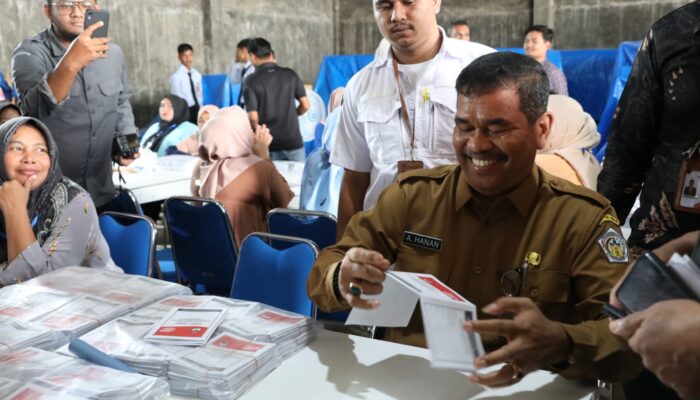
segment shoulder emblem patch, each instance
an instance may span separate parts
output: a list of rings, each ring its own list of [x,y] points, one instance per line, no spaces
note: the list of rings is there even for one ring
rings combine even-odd
[[[620,220],[617,218],[609,214],[606,214],[602,219],[599,225],[605,222],[610,222],[615,225],[618,226],[620,226]]]
[[[629,260],[627,242],[622,236],[622,235],[612,228],[610,228],[598,238],[598,242],[609,262],[614,263],[627,263]]]

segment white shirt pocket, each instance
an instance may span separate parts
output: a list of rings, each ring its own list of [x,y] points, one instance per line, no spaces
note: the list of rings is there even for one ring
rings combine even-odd
[[[432,127],[431,132],[432,138],[430,151],[433,156],[448,157],[453,157],[455,152],[452,141],[453,132],[455,124],[454,120],[456,107],[457,94],[455,87],[438,87],[433,89],[431,96],[431,116],[430,116]]]
[[[395,93],[368,98],[360,99],[358,107],[358,121],[364,125],[366,139],[372,160],[376,163],[384,164],[393,163],[399,160],[406,159],[404,144],[408,138],[407,133],[401,122],[400,115],[400,103]]]

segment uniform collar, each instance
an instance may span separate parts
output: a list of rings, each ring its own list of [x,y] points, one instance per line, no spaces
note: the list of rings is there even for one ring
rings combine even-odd
[[[449,38],[442,27],[438,26],[438,29],[442,38],[442,42],[441,47],[438,52],[438,56],[441,53],[445,53],[456,58],[460,57],[457,49],[455,45],[454,39]],[[381,56],[377,57],[376,61],[373,66],[375,68],[380,68],[391,62],[392,58],[392,53],[391,46],[389,46],[386,51]]]
[[[270,61],[272,62],[268,62],[258,65],[256,68],[256,70],[262,70],[276,67],[277,66],[276,62],[274,62]]]
[[[48,39],[47,43],[54,57],[61,57],[65,54],[67,50],[61,42],[54,31],[53,26],[54,25],[50,25],[46,32]]]
[[[538,192],[541,180],[541,173],[537,166],[533,166],[532,173],[520,184],[513,190],[504,196],[518,211],[522,216],[526,217],[529,213],[537,197]],[[473,191],[467,182],[465,177],[460,170],[455,198],[455,212],[457,212],[467,204],[471,200],[475,198]]]

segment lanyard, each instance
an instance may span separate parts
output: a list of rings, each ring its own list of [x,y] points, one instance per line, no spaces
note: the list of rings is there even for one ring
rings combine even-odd
[[[404,99],[401,88],[399,75],[398,64],[396,57],[392,52],[392,58],[394,74],[401,105],[401,112],[403,121],[409,133],[410,137],[410,150],[409,157],[410,161],[414,161],[415,134],[412,126],[410,122],[410,118],[408,112]]]

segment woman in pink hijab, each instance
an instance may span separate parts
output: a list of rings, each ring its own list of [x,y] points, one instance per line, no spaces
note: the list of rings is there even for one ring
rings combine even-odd
[[[272,162],[267,159],[267,147],[271,138],[269,131],[265,126],[260,126],[253,133],[246,112],[236,106],[223,109],[215,113],[201,131],[201,143],[199,154],[203,161],[201,169],[201,184],[199,190],[199,196],[207,198],[213,198],[223,203],[229,215],[238,246],[248,234],[258,231],[267,232],[266,215],[271,208],[286,207],[295,195],[285,180],[279,173]]]
[[[185,154],[196,155],[198,154],[199,144],[200,146],[199,139],[203,127],[213,114],[220,109],[215,105],[205,105],[199,109],[197,122],[198,128],[197,133],[178,143],[176,147],[178,151]]]

